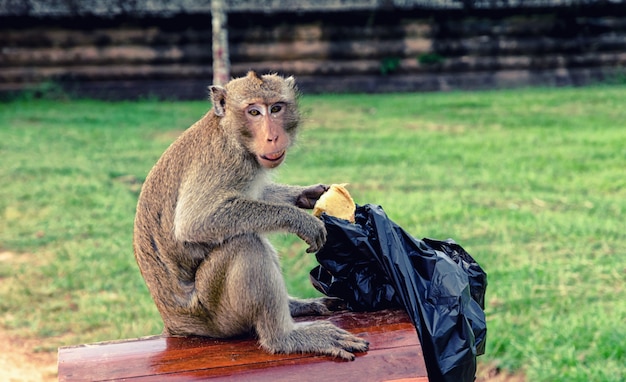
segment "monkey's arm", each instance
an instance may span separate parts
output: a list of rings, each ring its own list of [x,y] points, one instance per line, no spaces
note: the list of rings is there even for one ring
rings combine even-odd
[[[283,231],[295,233],[309,245],[307,252],[315,252],[324,244],[326,236],[326,232],[323,222],[319,219],[293,205],[273,202],[253,200],[238,194],[230,193],[231,194],[214,195],[209,199],[203,199],[180,197],[175,209],[174,232],[176,239],[182,242],[219,244],[237,236],[253,233],[265,233]]]
[[[262,197],[262,199],[269,202],[286,203],[290,205],[294,205],[300,208],[308,209],[312,209],[321,195],[329,189],[329,186],[321,184],[309,186],[296,186],[273,183],[269,183],[264,190]]]

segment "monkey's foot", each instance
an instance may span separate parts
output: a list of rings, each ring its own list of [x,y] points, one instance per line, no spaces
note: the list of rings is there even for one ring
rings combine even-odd
[[[355,359],[354,352],[366,352],[369,348],[369,342],[350,333],[326,321],[315,321],[317,322],[298,323],[293,331],[281,339],[268,344],[261,342],[263,347],[274,353],[313,353],[326,355],[351,361]]]
[[[344,301],[338,298],[320,297],[322,298],[300,299],[290,298],[289,303],[290,312],[292,317],[311,315],[330,315],[334,311],[346,310],[346,305]]]

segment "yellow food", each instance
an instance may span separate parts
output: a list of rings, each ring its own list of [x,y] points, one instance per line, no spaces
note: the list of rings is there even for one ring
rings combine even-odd
[[[355,212],[356,206],[351,196],[345,187],[348,184],[333,184],[317,201],[313,209],[313,215],[320,217],[324,212],[331,216],[332,216],[347,220],[353,223],[355,222]]]

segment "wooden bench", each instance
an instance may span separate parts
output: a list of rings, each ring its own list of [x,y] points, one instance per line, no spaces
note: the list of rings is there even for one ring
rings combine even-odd
[[[274,355],[263,352],[253,338],[222,340],[200,337],[169,337],[157,336],[58,348],[58,381],[101,381],[124,380],[138,381],[203,380],[230,381],[234,380],[275,382],[280,381],[314,382],[333,381],[399,381],[428,382],[422,351],[415,329],[406,313],[397,309],[364,313],[340,312],[328,317],[299,317],[298,322],[325,319],[370,341],[370,350],[365,353],[358,353],[355,361],[340,361],[331,357],[308,354]]]

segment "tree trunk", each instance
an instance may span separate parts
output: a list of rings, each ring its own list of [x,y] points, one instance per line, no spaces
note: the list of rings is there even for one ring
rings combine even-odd
[[[224,1],[222,0],[211,0],[212,26],[213,37],[212,41],[213,65],[213,85],[225,85],[230,79],[230,65],[228,43],[227,16]]]

